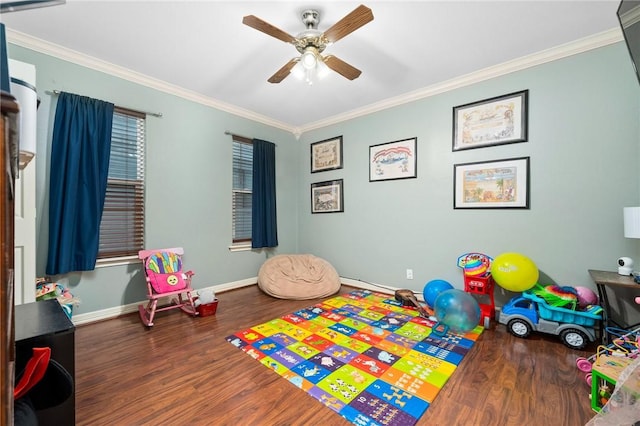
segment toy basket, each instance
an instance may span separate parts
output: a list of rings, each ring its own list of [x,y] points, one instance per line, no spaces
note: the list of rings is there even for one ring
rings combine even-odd
[[[216,315],[215,314],[217,310],[219,300],[216,297],[213,302],[206,304],[202,304],[198,305],[196,309],[198,313],[199,316],[204,317],[212,315]]]

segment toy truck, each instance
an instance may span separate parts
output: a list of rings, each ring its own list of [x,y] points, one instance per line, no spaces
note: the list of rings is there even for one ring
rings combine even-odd
[[[507,326],[510,333],[517,337],[526,338],[534,331],[557,335],[566,346],[573,349],[583,349],[589,341],[595,341],[596,335],[594,327],[597,320],[601,319],[602,309],[598,306],[592,306],[585,311],[580,311],[551,306],[545,300],[526,290],[522,295],[513,298],[499,310],[498,322]]]

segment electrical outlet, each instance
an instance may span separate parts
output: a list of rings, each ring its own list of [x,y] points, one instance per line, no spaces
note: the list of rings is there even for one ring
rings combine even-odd
[[[406,278],[411,280],[412,278],[413,280],[413,270],[411,269],[407,269],[406,272]]]

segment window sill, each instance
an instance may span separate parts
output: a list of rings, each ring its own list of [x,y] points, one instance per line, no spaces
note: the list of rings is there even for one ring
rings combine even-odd
[[[96,268],[97,268],[126,265],[132,264],[140,262],[137,256],[127,256],[123,257],[112,258],[102,259],[98,259],[96,262]]]
[[[234,244],[228,247],[230,252],[246,251],[250,251],[252,250],[251,243],[245,243],[241,244]]]

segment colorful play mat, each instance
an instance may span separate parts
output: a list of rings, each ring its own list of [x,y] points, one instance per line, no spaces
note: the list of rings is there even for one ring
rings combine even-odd
[[[229,342],[342,416],[356,425],[414,425],[433,402],[439,392],[483,331],[480,326],[465,334],[448,333],[441,338],[432,333],[433,322],[419,317],[416,309],[404,307],[390,295],[364,290],[344,294],[262,324],[238,332],[226,338]]]

